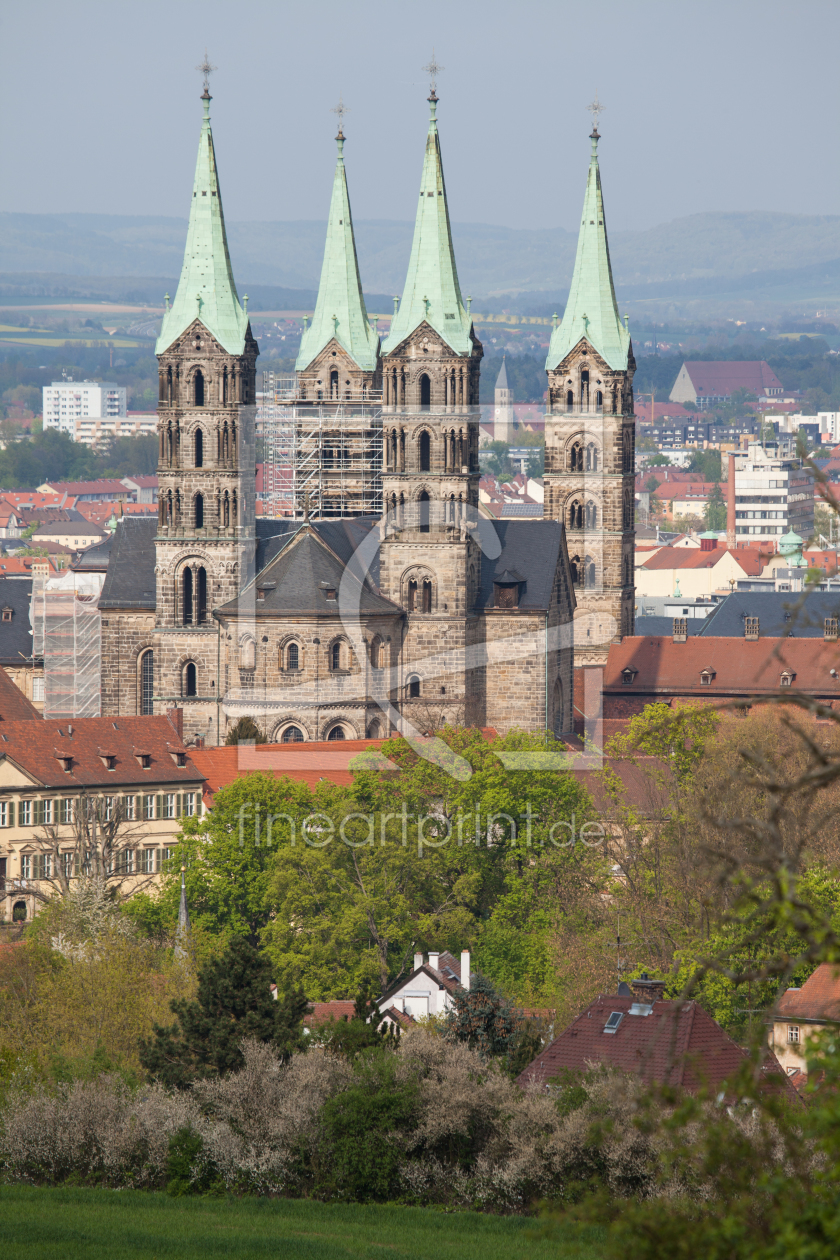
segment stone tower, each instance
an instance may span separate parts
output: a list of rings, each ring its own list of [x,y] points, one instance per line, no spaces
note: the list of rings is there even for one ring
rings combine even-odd
[[[381,371],[378,337],[367,315],[360,279],[343,154],[345,139],[341,125],[337,137],[338,153],[317,302],[312,321],[304,333],[295,366],[298,378],[297,455],[300,478],[300,497],[309,492],[311,513],[321,516],[345,516],[363,514],[373,502],[371,479],[377,479],[376,501],[381,502],[381,426],[379,407],[381,400]],[[303,513],[303,502],[296,503],[297,514]]]
[[[548,381],[545,469],[545,516],[564,522],[577,600],[576,620],[583,619],[574,642],[575,667],[605,663],[609,641],[634,632],[634,500],[635,430],[632,382],[635,364],[629,332],[619,317],[612,277],[597,152],[597,124],[591,135],[591,156],[573,277],[563,319],[552,335],[546,362]]]
[[[495,384],[494,411],[494,440],[510,443],[514,441],[516,424],[513,408],[513,392],[509,387],[504,357],[503,362]]]
[[[187,730],[206,732],[214,743],[219,681],[216,675],[217,629],[211,618],[212,610],[237,595],[253,564],[255,548],[255,368],[258,351],[244,307],[239,301],[230,263],[209,113],[210,95],[205,84],[204,109],[183,266],[174,302],[167,306],[156,348],[159,365],[159,513],[156,540],[155,712],[161,712],[175,703],[184,705]]]
[[[466,667],[466,653],[473,640],[481,558],[472,534],[478,506],[479,374],[482,350],[461,294],[453,250],[436,115],[437,97],[433,87],[429,99],[431,110],[412,248],[403,294],[383,348],[383,498],[387,525],[380,555],[380,590],[408,611],[408,626],[402,652],[400,688],[402,713],[420,730],[444,720],[480,722],[481,697],[476,672]]]

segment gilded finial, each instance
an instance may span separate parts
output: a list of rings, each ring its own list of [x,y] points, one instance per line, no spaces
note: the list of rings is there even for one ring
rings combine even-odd
[[[445,68],[436,61],[434,47],[431,62],[422,68],[424,72],[428,73],[430,77],[430,94],[428,98],[431,108],[431,117],[435,120],[436,112],[436,106],[438,99],[436,92],[436,82],[438,74]]]
[[[341,94],[337,107],[332,107],[331,111],[338,116],[338,131],[336,136],[336,140],[339,144],[339,151],[341,154],[343,147],[343,142],[345,138],[343,131],[343,119],[346,113],[350,112],[348,107],[344,106]]]
[[[209,92],[209,75],[218,68],[209,62],[207,49],[205,47],[205,55],[202,63],[195,68],[203,75],[203,92],[201,98],[204,102],[205,118],[209,113],[209,103],[212,98]]]
[[[592,103],[586,107],[588,111],[592,113],[593,117],[593,130],[590,136],[596,143],[599,137],[598,126],[599,117],[600,113],[604,111],[606,107],[599,102],[597,91],[595,97]]]

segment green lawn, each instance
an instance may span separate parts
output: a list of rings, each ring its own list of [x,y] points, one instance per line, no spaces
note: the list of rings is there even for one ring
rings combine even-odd
[[[600,1252],[593,1233],[590,1244],[556,1237],[550,1242],[535,1237],[540,1227],[533,1221],[468,1213],[447,1214],[419,1208],[325,1205],[306,1201],[173,1199],[161,1194],[83,1189],[49,1189],[0,1186],[0,1256],[22,1260],[209,1260],[213,1257],[230,1257],[234,1260],[279,1256],[286,1260],[341,1260],[345,1257],[405,1257],[414,1260],[563,1260],[598,1260]]]

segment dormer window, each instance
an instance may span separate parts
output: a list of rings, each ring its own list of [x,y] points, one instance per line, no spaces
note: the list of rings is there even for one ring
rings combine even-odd
[[[111,771],[115,771],[116,767],[116,755],[114,754],[104,753],[100,752],[100,758],[105,768]]]
[[[141,768],[148,769],[151,765],[151,755],[147,752],[139,752],[135,751],[135,756]]]
[[[13,609],[9,607],[2,607],[2,621],[7,622],[11,622],[13,615]]]
[[[186,767],[186,751],[174,750],[171,753],[173,760],[178,767]]]
[[[337,592],[335,588],[327,587],[324,592],[326,600],[330,602],[336,601],[337,597]]]
[[[710,686],[715,675],[715,671],[711,669],[705,669],[701,671],[700,678],[701,686]]]
[[[780,687],[791,687],[795,675],[792,671],[786,670],[780,674]]]
[[[626,668],[622,670],[622,683],[625,685],[632,685],[637,672],[639,672],[632,668]]]

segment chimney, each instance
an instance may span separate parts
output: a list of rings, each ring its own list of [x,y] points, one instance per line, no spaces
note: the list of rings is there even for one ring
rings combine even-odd
[[[431,968],[437,970],[439,966],[439,952],[434,952],[430,951],[428,956],[429,960],[429,964]]]
[[[471,960],[469,951],[461,951],[461,987],[466,990],[470,990],[470,980]]]
[[[176,731],[180,739],[183,740],[183,708],[178,707],[167,709],[166,714]]]
[[[420,969],[423,965],[423,953],[414,953],[414,970],[416,971]]]
[[[656,1000],[661,1000],[664,996],[665,981],[653,979],[647,976],[647,972],[642,972],[640,977],[629,981],[633,994],[638,1001],[652,1005]]]
[[[734,548],[736,544],[736,488],[735,457],[733,452],[729,452],[728,457],[727,504],[727,547]]]
[[[673,628],[672,637],[674,643],[683,643],[687,641],[687,621],[683,618],[673,618]]]

